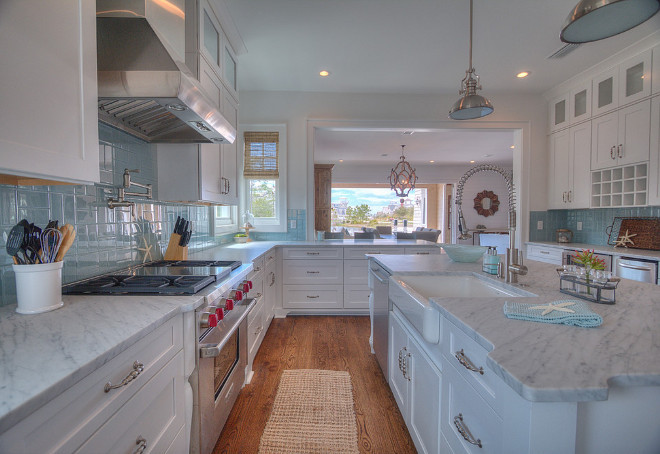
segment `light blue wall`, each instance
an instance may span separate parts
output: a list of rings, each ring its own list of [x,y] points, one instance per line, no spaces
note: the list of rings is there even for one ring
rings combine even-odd
[[[562,228],[570,229],[573,233],[573,242],[597,245],[607,245],[608,236],[606,230],[613,222],[615,217],[660,217],[660,206],[655,207],[633,208],[608,208],[592,209],[536,211],[530,213],[530,241],[555,241],[555,230]],[[538,231],[537,226],[539,220],[543,221],[543,229]],[[583,229],[578,232],[577,227],[577,222],[582,222]]]
[[[26,219],[43,228],[50,219],[72,224],[77,232],[76,240],[64,259],[63,282],[67,283],[114,271],[143,262],[144,252],[138,250],[143,237],[139,227],[144,224],[135,220],[146,219],[159,248],[164,252],[178,215],[194,222],[194,233],[188,248],[192,251],[212,247],[232,241],[233,234],[212,236],[212,208],[205,206],[156,202],[136,205],[134,220],[131,215],[129,208],[107,209],[107,197],[116,196],[116,187],[121,186],[124,168],[141,170],[131,178],[136,182],[153,184],[157,196],[156,174],[157,156],[154,146],[103,124],[99,124],[101,183],[94,185],[20,186],[0,185],[0,226],[2,251],[0,255],[0,305],[16,304],[15,282],[11,259],[5,252],[6,234],[20,219]],[[256,240],[305,240],[305,210],[289,210],[288,219],[297,221],[296,228],[280,234],[250,233]]]

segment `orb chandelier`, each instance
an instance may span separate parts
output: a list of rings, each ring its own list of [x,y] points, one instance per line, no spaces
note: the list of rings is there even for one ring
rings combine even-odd
[[[404,151],[405,145],[401,145],[402,149],[402,154],[399,161],[394,168],[391,169],[390,180],[391,189],[394,190],[397,197],[401,197],[402,206],[404,202],[403,198],[408,196],[409,192],[414,189],[417,178],[414,168],[405,160]]]
[[[470,29],[469,52],[469,67],[464,78],[461,82],[461,88],[458,94],[465,95],[454,103],[449,112],[449,118],[456,120],[466,120],[480,118],[490,114],[495,110],[492,104],[487,98],[477,94],[477,90],[483,89],[480,84],[479,77],[476,73],[472,63],[473,0],[470,0]]]

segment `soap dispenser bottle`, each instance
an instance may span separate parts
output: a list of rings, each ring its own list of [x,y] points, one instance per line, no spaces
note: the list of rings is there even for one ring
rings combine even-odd
[[[485,273],[496,275],[497,273],[499,261],[499,257],[497,253],[496,247],[488,247],[488,250],[484,256],[483,260],[482,269]]]

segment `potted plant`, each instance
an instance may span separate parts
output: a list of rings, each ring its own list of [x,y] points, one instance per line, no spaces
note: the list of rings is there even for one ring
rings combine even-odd
[[[248,239],[248,237],[246,234],[242,233],[239,233],[234,235],[234,242],[239,243],[246,243]]]

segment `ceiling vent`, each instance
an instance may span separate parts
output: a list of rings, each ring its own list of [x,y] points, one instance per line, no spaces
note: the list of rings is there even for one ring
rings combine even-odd
[[[578,43],[566,43],[558,49],[548,56],[547,55],[546,59],[555,59],[562,58],[573,51],[582,45]]]

